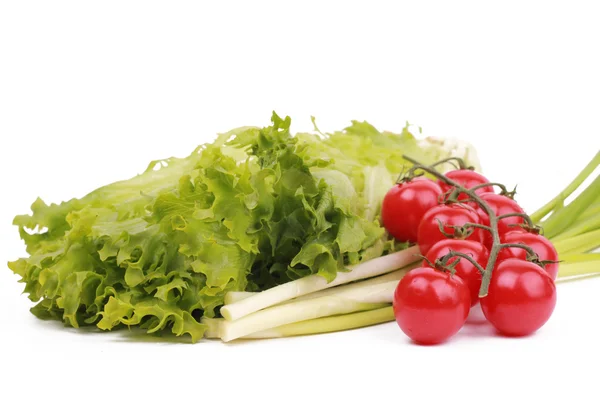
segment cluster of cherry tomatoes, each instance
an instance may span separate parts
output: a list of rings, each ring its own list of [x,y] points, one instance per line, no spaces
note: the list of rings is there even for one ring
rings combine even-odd
[[[472,307],[479,304],[487,320],[502,334],[509,336],[524,336],[533,333],[545,324],[553,312],[556,302],[555,280],[558,273],[558,256],[553,244],[535,229],[528,229],[523,216],[515,215],[497,219],[497,230],[502,244],[527,245],[535,254],[522,247],[493,247],[492,231],[484,228],[490,226],[489,214],[467,193],[460,193],[456,202],[443,201],[455,189],[442,180],[416,177],[393,186],[385,196],[382,206],[382,220],[387,231],[398,240],[418,244],[424,259],[421,266],[410,271],[400,282],[395,292],[393,305],[397,322],[403,332],[416,342],[424,344],[440,343],[455,335],[465,323]],[[489,207],[496,216],[525,213],[511,196],[495,192],[493,186],[483,186],[474,190],[475,195]],[[489,182],[484,176],[470,169],[457,169],[444,175],[467,190]],[[496,256],[486,297],[479,297],[483,274],[492,253]],[[444,259],[451,252],[468,254],[482,269],[466,258],[455,256]]]

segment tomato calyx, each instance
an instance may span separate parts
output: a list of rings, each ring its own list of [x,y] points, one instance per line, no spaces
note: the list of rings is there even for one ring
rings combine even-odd
[[[447,238],[452,239],[465,239],[472,235],[475,231],[475,227],[485,227],[480,224],[470,223],[466,223],[462,225],[454,225],[446,224],[440,219],[436,218],[440,232]],[[454,233],[448,233],[446,228],[450,228]]]
[[[545,270],[547,269],[547,265],[556,264],[560,263],[562,261],[546,260],[542,260],[536,259],[538,260],[532,260],[530,261],[538,265],[539,265]]]
[[[526,232],[538,235],[543,235],[543,229],[541,226],[537,225],[531,226],[526,222],[522,224],[508,224],[508,227],[512,229],[521,230],[525,232]]]
[[[462,252],[451,250],[443,256],[438,258],[434,261],[432,261],[426,257],[421,255],[420,257],[431,267],[437,270],[450,273],[452,276],[456,274],[456,266],[460,263],[461,259],[465,259],[475,266],[479,272],[483,275],[485,271],[484,267],[480,264],[474,259],[473,255]],[[451,261],[449,260],[454,259]]]
[[[544,235],[543,227],[539,225],[535,224],[529,215],[525,213],[513,213],[511,214],[505,214],[499,217],[502,218],[507,218],[513,216],[521,217],[525,222],[517,224],[507,224],[508,228],[516,230],[520,230],[537,235]]]
[[[442,220],[436,219],[438,223],[440,232],[448,238],[453,239],[466,239],[474,233],[476,229],[481,229],[489,231],[492,229],[489,226],[477,223],[468,222],[462,225],[452,225],[444,224]],[[452,228],[454,232],[453,234],[447,233],[445,228]]]
[[[506,248],[519,248],[525,250],[527,253],[528,262],[529,261],[533,262],[538,264],[539,260],[537,253],[530,247],[522,243],[504,243],[499,245],[499,249]]]
[[[559,263],[561,261],[549,260],[541,260],[536,252],[529,246],[523,243],[504,243],[499,246],[500,249],[507,248],[519,248],[525,250],[527,254],[526,257],[526,261],[528,261],[538,265],[541,267],[545,268],[546,265],[551,264]]]
[[[537,265],[545,270],[547,265],[560,263],[560,261],[554,260],[544,260],[540,259],[538,254],[534,252],[532,248],[522,243],[505,243],[501,245],[501,248],[521,248],[527,252],[526,258],[525,260],[532,263]]]
[[[514,198],[517,193],[516,189],[517,189],[516,185],[513,190],[509,191],[504,185],[499,185],[499,186],[501,190],[499,194],[506,197],[511,198],[509,199],[514,200]]]
[[[502,184],[494,182],[486,182],[467,188],[463,187],[459,185],[458,186],[450,185],[451,189],[443,192],[440,202],[445,204],[460,203],[473,203],[472,197],[477,196],[477,192],[482,189],[491,188],[491,192],[493,193],[493,187],[499,187],[502,193],[512,193],[507,191],[506,187]],[[442,181],[449,180],[446,176]]]
[[[507,226],[510,228],[519,228],[527,232],[538,234],[542,234],[542,227],[534,223],[529,215],[525,213],[516,212],[512,213],[507,213],[497,216],[498,220],[514,217],[518,217],[522,218],[524,222],[520,224],[508,224]]]
[[[402,184],[410,182],[415,179],[418,178],[422,177],[426,174],[422,173],[418,173],[413,171],[409,171],[408,173],[399,175],[395,183],[398,184]]]
[[[472,255],[462,252],[451,250],[444,256],[436,260],[435,264],[448,268],[453,268],[459,263],[461,258],[464,258],[476,267],[482,275],[485,273],[485,269],[474,259]],[[453,257],[457,257],[448,265],[447,264],[451,258],[455,258]]]
[[[541,260],[538,255],[531,247],[526,245],[522,243],[504,243],[499,245],[499,249],[508,248],[519,248],[524,250],[527,252],[526,261],[530,262],[537,265],[546,271],[546,266],[550,264],[555,264],[561,261],[549,260]]]
[[[458,258],[454,260],[449,264],[447,262],[448,259],[444,258],[444,257],[436,259],[435,261],[432,261],[425,256],[421,255],[420,257],[424,260],[424,262],[430,266],[430,267],[435,269],[441,272],[449,273],[451,277],[456,276],[456,267],[460,261]]]

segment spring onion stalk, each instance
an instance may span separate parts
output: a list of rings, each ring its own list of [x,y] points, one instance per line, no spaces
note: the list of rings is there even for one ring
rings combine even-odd
[[[302,301],[279,305],[255,312],[240,319],[232,321],[224,320],[220,323],[221,339],[226,342],[258,332],[284,325],[329,316],[369,310],[383,307],[392,303],[393,294],[399,281],[392,281],[369,286],[351,289],[337,294],[310,299]]]
[[[338,273],[335,279],[328,283],[324,277],[317,275],[312,275],[274,287],[235,303],[221,307],[221,313],[226,320],[233,321],[246,317],[253,313],[294,298],[319,291],[324,289],[367,278],[384,274],[401,268],[415,262],[416,258],[419,254],[418,246],[413,246],[403,250],[373,259],[361,264],[352,267],[351,271]]]
[[[591,274],[600,273],[600,262],[597,260],[590,260],[586,261],[563,263],[560,267],[558,273],[558,278],[562,278],[582,275],[586,275]]]
[[[584,221],[578,223],[574,223],[570,228],[557,235],[553,239],[556,241],[567,238],[574,237],[587,232],[600,229],[600,211],[597,215],[591,216]]]
[[[256,292],[233,291],[232,291],[231,292],[227,292],[224,297],[224,305],[232,304],[240,301],[250,297],[256,294]]]
[[[420,265],[420,263],[415,263],[395,271],[372,278],[367,279],[352,283],[345,284],[337,287],[330,288],[302,296],[280,303],[281,304],[286,304],[339,293],[347,290],[361,287],[365,287],[381,283],[392,281],[398,281],[411,270]],[[225,297],[225,304],[232,304],[257,294],[257,292],[229,292]]]
[[[320,318],[289,324],[248,335],[241,339],[259,339],[289,337],[294,336],[327,333],[347,330],[376,325],[394,320],[395,317],[392,305],[387,307],[341,315]]]
[[[319,333],[330,332],[372,325],[390,320],[389,312],[373,310],[321,318],[314,320],[308,320],[273,328],[243,337],[244,338],[265,338],[300,335],[306,333]],[[409,271],[417,267],[421,263],[414,263],[408,266],[392,272],[375,277],[323,290],[306,295],[281,303],[286,304],[303,301],[320,297],[335,295],[342,295],[347,291],[371,286],[392,281],[398,282]],[[200,321],[206,325],[205,338],[221,338],[220,330],[223,318],[204,318]],[[232,291],[225,296],[225,304],[231,304],[257,294],[253,292],[238,292]],[[390,319],[394,319],[393,312]]]
[[[594,204],[593,204],[580,215],[577,219],[574,224],[578,224],[582,222],[584,222],[588,219],[592,217],[594,217],[600,214],[600,193],[599,195]]]
[[[600,164],[600,150],[595,156],[564,190],[551,200],[531,215],[531,218],[534,223],[538,223],[559,205],[560,205],[589,177]]]
[[[280,304],[288,304],[294,302],[300,302],[320,297],[336,295],[344,296],[344,293],[360,288],[371,287],[378,284],[393,281],[398,282],[407,273],[421,264],[419,263],[414,263],[404,268],[372,278],[327,289],[296,298]],[[314,333],[325,332],[316,326],[322,327],[335,326],[344,326],[347,324],[365,324],[364,326],[370,325],[371,317],[367,315],[363,316],[357,316],[357,322],[353,322],[353,317],[347,320],[343,319],[336,319],[332,320],[332,325],[328,322],[323,324],[312,325],[311,320],[293,324],[295,326],[289,332],[296,332],[307,330],[309,326],[315,326]],[[207,327],[205,334],[205,338],[220,338],[220,324],[225,320],[222,318],[209,318],[203,317],[202,321]],[[255,292],[228,292],[230,304],[236,301],[240,301],[256,294]],[[273,337],[274,333],[260,333],[250,335],[256,338],[261,337]],[[273,328],[276,332],[288,332],[288,329],[280,330],[281,327]],[[323,322],[324,318],[320,318],[319,321]],[[378,320],[374,316],[374,320]]]
[[[571,263],[581,262],[588,261],[595,261],[600,262],[600,253],[585,253],[579,254],[575,253],[577,254],[571,254],[564,256],[561,258],[561,262],[566,264]]]
[[[421,264],[420,262],[403,267],[398,270],[372,278],[359,281],[360,282],[349,283],[341,286],[335,287],[312,293],[292,299],[280,304],[283,304],[307,300],[320,297],[341,294],[349,290],[353,290],[355,289],[369,287],[383,283],[394,281],[399,282],[408,272]]]
[[[542,225],[545,236],[551,239],[563,232],[570,226],[584,210],[594,203],[600,192],[600,174],[579,196],[567,205],[555,212],[545,221],[540,225]]]
[[[553,243],[559,255],[559,258],[565,255],[576,253],[583,253],[594,250],[600,246],[600,229],[584,233],[577,236],[571,237],[564,239],[553,241]]]
[[[259,339],[278,338],[305,335],[328,333],[342,331],[375,325],[395,320],[394,310],[392,306],[385,307],[376,309],[326,317],[303,321],[285,325],[261,331],[245,336],[239,339]],[[225,320],[221,318],[203,318],[202,323],[206,324],[208,328],[205,333],[205,338],[214,339],[220,339],[220,324]]]

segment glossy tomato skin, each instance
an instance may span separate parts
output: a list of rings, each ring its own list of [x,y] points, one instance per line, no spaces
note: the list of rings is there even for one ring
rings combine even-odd
[[[489,180],[484,176],[475,171],[465,169],[451,170],[443,175],[468,189],[484,183],[489,183]],[[453,186],[449,185],[442,181],[438,181],[443,193],[449,193],[453,188]],[[494,191],[493,186],[488,186],[477,189],[475,192],[481,194],[489,192],[493,193]],[[466,193],[461,193],[458,198],[459,200],[468,199],[469,197]]]
[[[445,239],[433,245],[426,255],[426,260],[423,261],[423,266],[428,266],[427,260],[433,263],[438,259],[446,255],[451,251],[464,253],[469,255],[481,266],[485,269],[489,259],[489,251],[482,243],[469,240],[451,239]],[[457,275],[466,283],[469,289],[472,307],[479,302],[479,294],[482,278],[480,271],[467,259],[461,258],[457,265],[454,267]],[[459,257],[452,257],[447,264],[448,266]]]
[[[415,342],[421,344],[436,344],[444,342],[457,333],[465,323],[470,309],[470,298],[469,289],[462,279],[457,276],[429,267],[419,267],[406,274],[396,288],[393,300],[393,307],[397,323],[403,332]]]
[[[539,234],[516,230],[505,233],[501,238],[502,243],[510,243],[523,244],[530,247],[538,256],[539,260],[544,261],[553,261],[555,262],[546,264],[545,269],[552,279],[556,280],[558,274],[559,264],[559,260],[557,252],[553,244],[545,237]],[[528,253],[525,249],[517,248],[502,248],[498,254],[497,263],[512,258],[527,260]]]
[[[437,205],[442,192],[438,184],[431,180],[423,177],[418,177],[407,182],[396,185],[389,190],[383,200],[382,207],[382,222],[387,231],[398,241],[416,243],[418,226],[424,214],[431,208]]]
[[[496,216],[515,213],[524,213],[524,210],[520,207],[516,201],[506,196],[494,193],[485,193],[479,196],[489,206]],[[523,224],[524,222],[523,217],[509,217],[498,220],[498,231],[500,236],[512,230],[522,230],[521,228],[509,226],[515,224]],[[489,216],[487,214],[480,206],[473,202],[468,204],[472,205],[479,215],[483,224],[489,226],[490,224]],[[492,245],[492,236],[490,232],[485,232],[484,237],[484,243],[490,250]]]
[[[494,268],[487,297],[481,298],[481,307],[486,318],[500,333],[509,336],[527,336],[541,328],[550,319],[556,304],[556,289],[554,281],[542,268],[533,263],[517,259],[509,259],[500,263]]]
[[[481,222],[479,215],[473,208],[465,204],[454,203],[449,205],[441,204],[436,206],[427,211],[423,216],[418,228],[417,241],[421,253],[426,255],[433,245],[440,241],[448,238],[440,231],[438,220],[445,225],[444,232],[448,234],[455,234],[454,229],[450,225],[462,226],[466,223],[475,223],[480,224]],[[477,228],[465,239],[480,242],[484,239],[482,230]]]

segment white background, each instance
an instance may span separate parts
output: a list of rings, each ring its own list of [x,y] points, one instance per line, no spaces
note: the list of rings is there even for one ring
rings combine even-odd
[[[520,187],[518,199],[530,212],[555,195],[600,148],[600,70],[598,13],[592,2],[394,2],[311,2],[306,0],[292,3],[170,2],[83,1],[0,2],[0,263],[26,255],[11,218],[25,212],[38,195],[49,203],[78,197],[99,186],[140,173],[152,159],[187,155],[197,145],[211,140],[215,134],[242,125],[268,125],[272,110],[292,117],[294,130],[309,130],[313,114],[322,130],[342,129],[354,119],[369,121],[381,129],[399,131],[407,121],[422,127],[425,135],[457,137],[475,144],[489,178]],[[338,398],[482,398],[566,395],[579,399],[598,398],[597,379],[600,279],[559,284],[559,302],[551,321],[533,337],[516,340],[495,337],[486,325],[470,325],[452,341],[439,347],[412,346],[393,323],[340,334],[226,345],[212,342],[193,345],[154,342],[110,333],[84,333],[34,319],[16,276],[0,265],[0,399],[23,395],[48,399],[101,398],[226,398]]]

